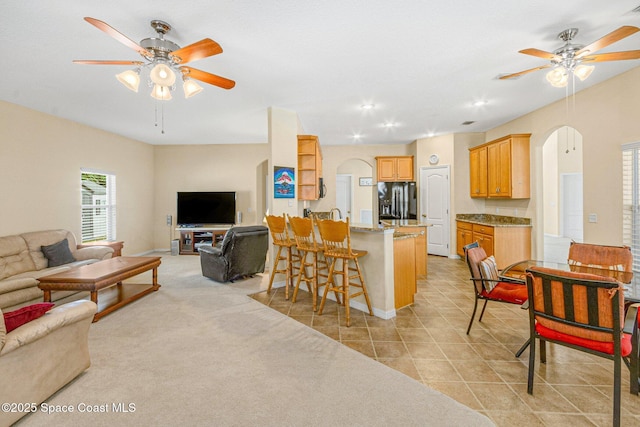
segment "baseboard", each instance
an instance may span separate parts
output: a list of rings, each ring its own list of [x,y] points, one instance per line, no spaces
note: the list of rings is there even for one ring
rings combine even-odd
[[[146,256],[151,255],[158,252],[165,252],[169,253],[172,251],[169,249],[155,249],[147,251],[131,255],[132,256]]]

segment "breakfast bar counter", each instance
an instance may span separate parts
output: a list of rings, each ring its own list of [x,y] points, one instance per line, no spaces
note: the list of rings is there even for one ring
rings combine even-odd
[[[363,272],[373,311],[375,316],[387,319],[395,317],[395,310],[413,301],[413,295],[416,289],[416,257],[414,240],[419,237],[426,237],[427,224],[421,224],[415,222],[410,225],[420,231],[403,231],[399,224],[386,223],[379,226],[373,226],[369,224],[351,224],[351,243],[353,248],[367,250],[368,254],[359,260]],[[366,304],[363,297],[359,296],[351,301],[351,307],[367,312]],[[426,248],[424,257],[426,260]]]

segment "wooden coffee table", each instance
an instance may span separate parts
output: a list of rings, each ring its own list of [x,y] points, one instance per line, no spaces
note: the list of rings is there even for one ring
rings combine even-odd
[[[160,257],[124,257],[120,256],[75,268],[62,272],[39,278],[39,287],[44,293],[44,302],[51,302],[51,291],[89,291],[91,295],[91,300],[98,305],[98,311],[94,316],[94,322],[115,310],[150,293],[159,289],[161,285],[157,284],[157,267],[161,264]],[[133,283],[123,284],[122,281],[152,269],[152,284],[137,284]],[[101,293],[108,302],[102,307],[98,302],[98,291],[110,287],[114,289],[105,290]]]

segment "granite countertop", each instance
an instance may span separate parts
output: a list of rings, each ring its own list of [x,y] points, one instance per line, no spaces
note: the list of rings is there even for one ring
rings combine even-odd
[[[355,223],[351,223],[350,228],[354,231],[377,232],[393,232],[394,239],[411,238],[416,237],[422,234],[426,231],[426,227],[433,226],[430,224],[420,223],[416,220],[384,220],[378,225]],[[425,227],[424,231],[409,232],[405,231],[395,231],[395,229],[402,226]]]
[[[403,239],[419,237],[420,233],[400,232],[394,232],[393,236],[394,240],[398,240]]]
[[[456,221],[460,221],[496,227],[531,227],[531,218],[517,217],[487,214],[456,214]]]
[[[311,212],[311,215],[315,217],[317,219],[323,219],[321,220],[328,219],[333,219],[333,212],[329,211],[313,211],[315,212]]]
[[[422,233],[418,232],[405,232],[403,231],[399,232],[394,230],[394,227],[388,226],[374,226],[370,224],[362,224],[356,223],[350,225],[351,230],[354,231],[377,232],[381,233],[388,232],[393,232],[393,239],[396,240],[402,239],[413,238],[417,237]]]
[[[422,226],[429,227],[433,226],[433,224],[422,222],[418,220],[412,219],[405,219],[401,220],[393,219],[379,220],[385,226],[391,227],[406,226]]]

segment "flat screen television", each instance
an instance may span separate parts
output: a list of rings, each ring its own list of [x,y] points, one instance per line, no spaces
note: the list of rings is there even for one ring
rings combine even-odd
[[[177,224],[180,226],[191,226],[212,224],[231,225],[235,224],[236,208],[236,193],[232,191],[227,191],[223,192],[177,192]]]

